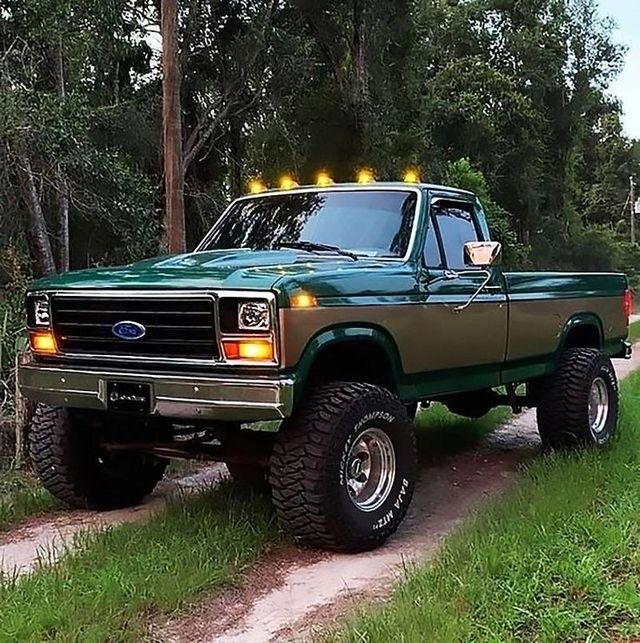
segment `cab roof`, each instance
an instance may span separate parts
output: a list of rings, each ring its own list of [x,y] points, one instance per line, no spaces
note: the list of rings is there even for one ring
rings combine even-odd
[[[374,181],[367,183],[350,182],[344,183],[336,183],[324,186],[320,186],[315,184],[301,185],[289,189],[275,188],[270,188],[260,193],[246,196],[258,196],[268,194],[277,194],[303,192],[314,190],[323,191],[321,190],[342,189],[346,188],[358,190],[391,188],[396,189],[417,189],[427,191],[445,192],[463,194],[467,196],[475,196],[473,192],[459,188],[443,185],[428,183],[410,183],[399,181]]]

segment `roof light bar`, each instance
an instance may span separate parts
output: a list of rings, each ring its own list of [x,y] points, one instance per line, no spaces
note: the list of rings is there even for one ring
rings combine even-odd
[[[375,176],[374,171],[370,168],[361,168],[357,174],[357,182],[361,184],[367,184],[375,182]]]
[[[258,178],[254,178],[249,180],[248,185],[248,190],[250,194],[259,194],[266,191],[268,189],[267,186],[262,179]]]

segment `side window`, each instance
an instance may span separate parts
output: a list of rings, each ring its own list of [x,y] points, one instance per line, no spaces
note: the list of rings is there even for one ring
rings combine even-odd
[[[461,203],[443,201],[432,206],[432,216],[436,223],[442,243],[447,267],[453,270],[459,270],[465,268],[463,247],[465,243],[478,240],[479,236],[473,216],[473,206]]]
[[[435,228],[434,218],[430,217],[424,249],[424,266],[430,268],[443,268],[443,262]]]

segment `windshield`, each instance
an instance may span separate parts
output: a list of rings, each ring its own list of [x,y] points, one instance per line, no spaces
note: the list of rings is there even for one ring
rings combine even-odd
[[[415,191],[373,190],[333,191],[325,189],[320,191],[265,195],[237,201],[208,235],[199,251],[245,248],[259,250],[277,249],[284,246],[306,242],[310,252],[313,244],[321,244],[360,255],[397,258],[404,257],[408,250],[416,211],[417,195]]]

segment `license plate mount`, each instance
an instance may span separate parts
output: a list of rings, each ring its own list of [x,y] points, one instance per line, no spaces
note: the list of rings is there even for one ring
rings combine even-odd
[[[151,410],[151,385],[147,383],[108,381],[106,386],[107,396],[107,408],[112,411],[141,414],[149,414]]]

